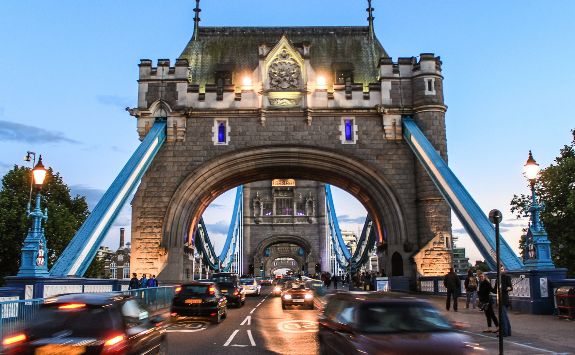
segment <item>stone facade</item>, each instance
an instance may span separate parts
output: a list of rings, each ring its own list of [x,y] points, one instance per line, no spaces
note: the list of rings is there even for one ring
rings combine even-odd
[[[313,274],[315,264],[324,261],[327,255],[326,244],[327,222],[325,212],[325,191],[324,184],[312,181],[289,179],[288,185],[275,183],[269,180],[251,183],[244,186],[244,215],[243,219],[244,227],[244,270],[249,270],[249,264],[254,265],[256,272],[262,265],[266,274],[271,272],[273,261],[278,258],[292,258],[297,261],[300,272],[304,271]]]
[[[367,27],[287,28],[199,28],[198,36],[190,42],[173,67],[168,60],[160,59],[155,67],[147,58],[140,63],[138,106],[128,111],[137,118],[137,133],[143,138],[156,119],[167,120],[167,140],[143,177],[132,203],[132,264],[134,272],[156,274],[164,281],[183,280],[184,266],[188,259],[183,251],[184,244],[192,242],[193,230],[205,208],[220,194],[239,185],[278,178],[319,181],[340,187],[355,196],[372,216],[380,243],[386,243],[383,269],[391,270],[390,256],[395,253],[401,255],[403,273],[411,277],[425,273],[436,258],[443,259],[442,241],[451,236],[450,209],[402,138],[401,115],[411,115],[441,155],[447,159],[441,64],[440,58],[430,54],[393,61]],[[245,194],[244,207],[253,202],[253,195]],[[257,242],[246,241],[246,248],[257,248]],[[277,68],[281,60],[288,61],[282,64],[288,75]],[[245,236],[250,235],[249,224],[245,223]]]

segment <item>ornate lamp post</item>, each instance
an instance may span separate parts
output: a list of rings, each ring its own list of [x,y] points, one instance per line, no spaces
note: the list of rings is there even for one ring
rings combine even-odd
[[[38,190],[36,197],[36,202],[34,210],[30,212],[29,207],[27,212],[29,217],[33,218],[33,225],[29,230],[22,249],[21,264],[17,276],[20,277],[48,277],[46,240],[44,234],[44,229],[42,226],[42,220],[47,220],[48,216],[46,208],[43,213],[40,207],[41,196],[40,192],[47,172],[42,163],[42,156],[40,155],[38,162],[32,171],[34,184]]]
[[[529,208],[531,215],[528,232],[526,238],[526,259],[524,263],[526,269],[540,269],[555,268],[551,256],[550,242],[540,218],[540,211],[544,208],[543,204],[538,202],[535,189],[536,180],[540,169],[538,164],[534,159],[530,150],[529,156],[527,161],[524,166],[525,176],[530,180],[531,194],[531,204]]]

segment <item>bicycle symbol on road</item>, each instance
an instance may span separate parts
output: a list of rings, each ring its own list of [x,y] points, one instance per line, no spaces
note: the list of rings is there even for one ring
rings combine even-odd
[[[181,322],[175,323],[170,325],[167,331],[170,332],[196,332],[201,331],[206,329],[208,325],[208,322],[200,321],[196,321],[192,322]]]
[[[305,320],[291,320],[289,321],[280,322],[278,325],[279,330],[290,333],[310,333],[318,331],[318,322]]]

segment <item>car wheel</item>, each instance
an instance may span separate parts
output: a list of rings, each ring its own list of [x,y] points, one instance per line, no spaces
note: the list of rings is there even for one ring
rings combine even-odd
[[[314,304],[311,304],[309,307],[310,310],[314,310],[315,308]]]
[[[282,309],[285,310],[286,310],[286,306],[282,303]]]
[[[322,340],[320,338],[319,345],[319,355],[328,355],[327,349],[326,349],[325,345],[324,345]]]

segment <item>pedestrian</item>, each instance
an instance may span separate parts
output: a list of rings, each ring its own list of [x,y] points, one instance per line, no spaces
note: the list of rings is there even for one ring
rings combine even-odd
[[[502,265],[500,269],[501,283],[501,298],[502,312],[500,321],[500,325],[502,329],[502,333],[504,337],[511,336],[511,325],[508,316],[507,311],[510,305],[509,296],[509,292],[513,290],[511,278],[505,271],[504,267]],[[497,289],[497,282],[496,284],[496,291]]]
[[[137,273],[133,273],[133,277],[130,280],[129,285],[129,289],[138,289],[140,284],[138,279],[137,277]]]
[[[478,294],[479,304],[479,308],[484,311],[485,316],[487,321],[488,328],[483,331],[485,333],[497,333],[498,331],[499,323],[495,315],[493,308],[493,303],[491,297],[491,293],[495,293],[495,289],[492,286],[488,278],[484,275],[482,271],[478,271],[477,274],[479,279]],[[491,329],[492,321],[496,328],[495,331]]]
[[[371,289],[371,274],[368,272],[366,272],[364,279],[364,290],[366,291],[370,291]]]
[[[338,277],[335,273],[332,277],[332,281],[334,285],[334,289],[337,289],[338,283]]]
[[[139,284],[140,288],[147,288],[148,285],[147,280],[145,272],[143,275],[142,273],[142,278],[140,279]]]
[[[458,305],[457,298],[459,293],[460,285],[460,281],[458,275],[455,273],[453,268],[450,268],[449,273],[445,275],[444,280],[444,285],[447,290],[446,308],[449,312],[451,303],[451,299],[453,296],[453,308],[456,313],[458,309]]]
[[[148,279],[147,286],[148,287],[158,287],[158,283],[155,275],[152,275],[150,279]]]
[[[466,291],[466,309],[469,309],[470,301],[474,310],[476,307],[476,303],[478,283],[477,277],[474,275],[472,267],[468,271],[467,276],[464,282],[464,286]]]

